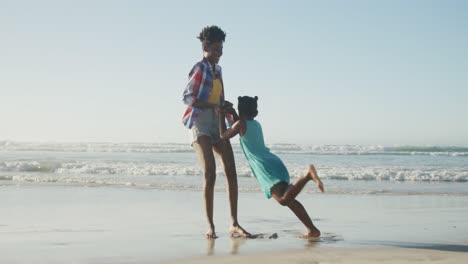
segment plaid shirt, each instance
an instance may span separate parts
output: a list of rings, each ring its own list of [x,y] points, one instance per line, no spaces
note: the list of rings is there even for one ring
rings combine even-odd
[[[197,100],[204,102],[207,102],[210,95],[212,91],[213,86],[213,82],[214,76],[212,68],[209,62],[205,57],[203,60],[197,63],[192,69],[189,74],[189,80],[183,94],[183,102],[188,106],[183,115],[182,121],[185,126],[190,129],[197,118],[198,114],[203,110],[201,108],[195,107],[194,108],[193,103]],[[224,102],[224,87],[222,79],[222,73],[220,65],[216,65],[215,70],[221,82],[222,86],[222,90],[220,96],[220,103]]]

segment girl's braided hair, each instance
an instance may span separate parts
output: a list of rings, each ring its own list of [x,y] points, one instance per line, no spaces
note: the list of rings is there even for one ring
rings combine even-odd
[[[257,116],[258,112],[257,107],[258,96],[253,97],[245,96],[239,96],[238,99],[238,108],[239,114],[241,114],[245,116],[253,118]]]

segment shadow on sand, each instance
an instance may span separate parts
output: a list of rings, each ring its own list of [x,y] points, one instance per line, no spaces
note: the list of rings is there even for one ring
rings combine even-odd
[[[381,241],[375,240],[377,241],[359,241],[358,244],[365,245],[384,246],[388,246],[404,248],[425,249],[430,249],[435,250],[455,252],[468,252],[468,245],[455,245],[449,244],[427,243],[404,242],[394,241]]]

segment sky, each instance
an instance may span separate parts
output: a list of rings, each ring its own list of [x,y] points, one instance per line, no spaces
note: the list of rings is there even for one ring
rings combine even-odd
[[[468,145],[468,1],[255,1],[251,0],[229,1],[118,1],[105,0],[99,1],[18,1],[0,0],[0,140],[64,142],[189,142],[188,131],[180,121],[185,108],[181,98],[191,67],[202,58],[201,44],[196,37],[204,26],[217,25],[227,32],[222,65],[226,99],[236,103],[239,95],[259,96],[259,114],[257,118],[262,124],[267,143],[418,145]]]

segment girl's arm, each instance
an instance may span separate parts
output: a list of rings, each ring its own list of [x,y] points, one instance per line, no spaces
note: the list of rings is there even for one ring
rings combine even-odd
[[[237,121],[233,124],[231,128],[227,129],[226,130],[226,125],[224,121],[224,116],[225,116],[223,111],[221,111],[218,116],[219,118],[219,130],[221,138],[222,139],[228,140],[233,137],[240,133],[240,122],[242,121]]]

